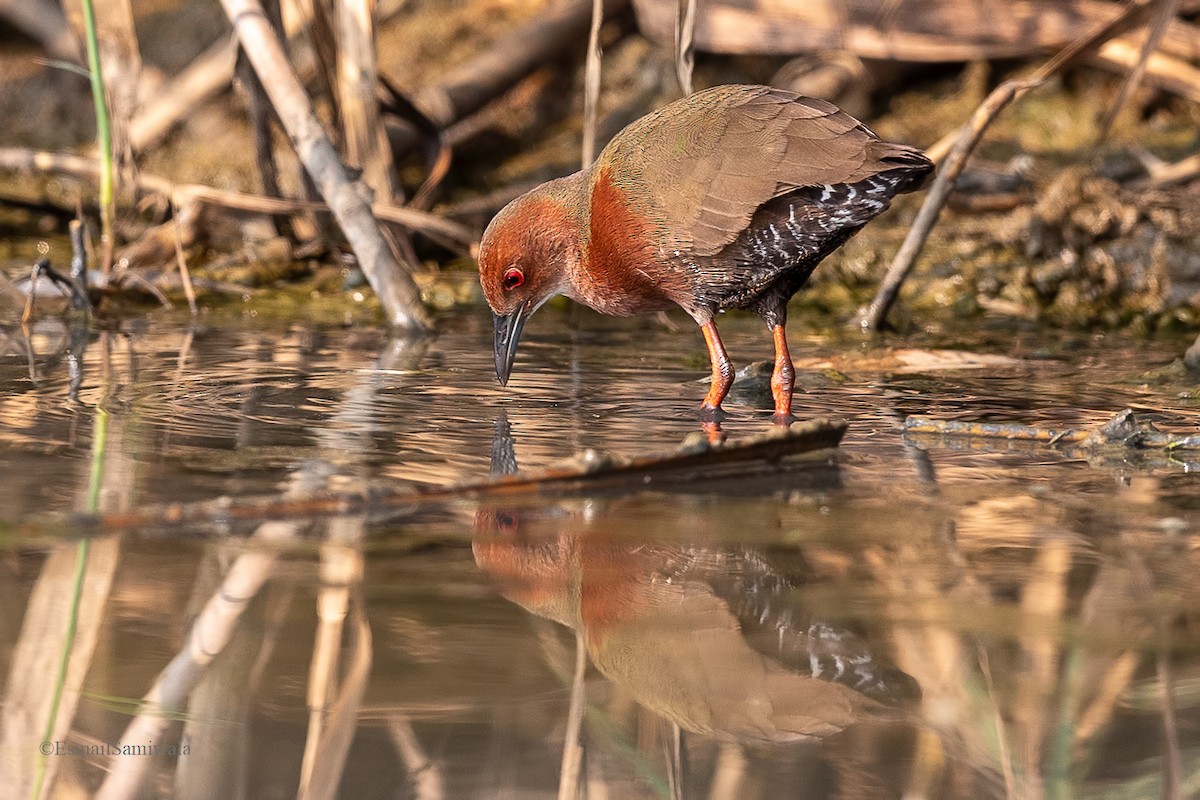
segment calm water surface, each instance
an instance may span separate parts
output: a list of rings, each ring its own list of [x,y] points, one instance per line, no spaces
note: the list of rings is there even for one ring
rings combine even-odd
[[[840,450],[775,471],[641,491],[505,502],[448,501],[369,520],[348,516],[165,527],[82,539],[73,512],[111,513],[157,504],[336,489],[454,484],[506,468],[539,469],[590,448],[633,457],[671,450],[694,430],[705,368],[701,338],[686,322],[674,333],[655,321],[607,321],[546,310],[530,323],[510,387],[501,391],[492,373],[490,319],[478,314],[444,317],[436,339],[391,343],[381,331],[192,327],[156,322],[77,337],[54,319],[4,334],[0,352],[0,529],[3,533],[0,642],[5,677],[0,766],[13,797],[56,796],[296,797],[394,798],[1179,797],[1200,795],[1200,491],[1195,454],[1084,453],[1060,448],[906,438],[898,426],[907,414],[1085,428],[1131,406],[1164,429],[1194,432],[1200,409],[1185,379],[1147,377],[1182,348],[1110,337],[1004,330],[955,337],[957,348],[1015,360],[978,369],[947,369],[946,339],[891,340],[889,348],[795,333],[792,352],[802,366],[796,412],[851,423]],[[768,390],[736,392],[724,430],[734,438],[769,429]],[[734,318],[723,323],[728,349],[741,364],[771,355],[757,320]]]

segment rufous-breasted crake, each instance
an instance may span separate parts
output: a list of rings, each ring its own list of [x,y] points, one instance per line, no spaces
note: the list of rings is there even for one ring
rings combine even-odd
[[[766,86],[728,85],[697,92],[633,122],[616,136],[589,168],[542,185],[511,202],[495,216],[482,237],[479,254],[481,288],[495,316],[495,366],[502,385],[508,382],[522,329],[530,315],[551,297],[562,294],[606,314],[629,315],[681,307],[701,326],[711,359],[712,383],[701,408],[704,415],[715,416],[733,381],[734,371],[715,325],[716,313],[733,308],[753,310],[763,318],[774,337],[775,359],[771,385],[777,419],[790,419],[794,373],[785,332],[787,303],[806,281],[816,265],[889,205],[895,195],[921,188],[934,164],[916,148],[882,141],[862,123],[825,101]]]

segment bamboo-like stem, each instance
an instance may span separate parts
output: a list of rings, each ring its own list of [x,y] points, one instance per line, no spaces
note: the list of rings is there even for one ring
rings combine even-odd
[[[1122,85],[1118,96],[1108,111],[1101,125],[1097,140],[1097,145],[1106,138],[1118,114],[1143,78],[1151,55],[1158,49],[1169,23],[1175,16],[1180,0],[1160,0],[1137,60]]]
[[[580,782],[583,754],[581,739],[583,715],[586,704],[584,679],[586,674],[587,660],[587,650],[584,640],[584,634],[576,632],[576,656],[560,771],[560,777],[557,800],[575,800]]]
[[[256,0],[220,0],[233,25],[245,52],[261,81],[296,149],[298,156],[313,179],[358,258],[359,264],[382,304],[389,322],[394,327],[415,333],[427,331],[432,321],[421,302],[419,291],[410,274],[404,271],[391,252],[377,222],[371,214],[370,201],[361,184],[351,179],[320,123],[303,88],[291,67],[260,3]]]
[[[106,281],[111,270],[114,241],[114,170],[111,128],[101,66],[95,15],[92,0],[81,0],[86,34],[85,39],[90,81],[96,120],[100,166],[99,201],[101,220],[101,270]]]
[[[586,169],[595,159],[597,118],[601,78],[601,52],[599,40],[604,11],[604,0],[593,0],[591,26],[590,25],[585,71],[584,114],[581,167]]]
[[[696,13],[696,0],[679,0],[677,11],[675,35],[675,57],[677,77],[684,95],[690,95],[693,91],[694,47],[693,44]]]
[[[391,202],[396,195],[395,176],[390,150],[381,121],[375,91],[377,80],[375,41],[373,20],[374,0],[337,0],[336,17],[338,46],[337,57],[337,90],[345,153],[348,160],[362,169],[365,180],[380,201]]]

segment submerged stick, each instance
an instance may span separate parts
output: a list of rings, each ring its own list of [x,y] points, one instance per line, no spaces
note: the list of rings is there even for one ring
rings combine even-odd
[[[431,319],[421,302],[420,295],[411,275],[403,269],[391,252],[377,222],[371,214],[371,204],[361,184],[351,179],[315,114],[308,97],[287,60],[258,0],[220,0],[243,47],[292,141],[301,161],[318,186],[358,258],[359,264],[381,302],[391,326],[419,334],[429,329]]]
[[[508,499],[590,491],[637,491],[662,484],[677,484],[773,469],[782,459],[836,447],[847,427],[845,422],[815,419],[753,437],[709,446],[698,432],[674,452],[631,459],[610,458],[589,450],[567,464],[524,474],[489,476],[446,487],[406,487],[393,490],[320,495],[298,499],[286,496],[255,497],[147,507],[126,513],[74,518],[76,525],[106,531],[179,526],[365,513],[388,512],[434,502],[501,498]]]
[[[1082,445],[1090,447],[1121,446],[1144,449],[1189,450],[1200,449],[1200,435],[1178,435],[1156,430],[1152,427],[1139,425],[1132,410],[1126,409],[1099,428],[1089,430],[1081,429],[1055,429],[1022,424],[965,422],[954,420],[941,420],[919,416],[911,416],[905,419],[903,426],[905,433],[926,434],[1032,442],[1054,445]]]

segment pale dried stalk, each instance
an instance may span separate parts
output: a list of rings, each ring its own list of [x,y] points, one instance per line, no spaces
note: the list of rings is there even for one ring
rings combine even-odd
[[[228,643],[243,612],[273,573],[279,552],[271,546],[296,537],[299,524],[283,522],[266,522],[259,527],[250,541],[250,547],[233,564],[217,592],[211,597],[193,624],[184,649],[173,658],[143,699],[141,712],[128,725],[121,739],[123,745],[133,745],[159,739],[186,705],[187,699],[205,669]],[[97,800],[125,800],[140,796],[140,789],[154,760],[141,756],[116,757],[110,765],[110,771],[96,796]]]
[[[391,252],[377,222],[371,214],[371,205],[361,184],[351,179],[315,114],[302,86],[296,77],[258,0],[220,0],[243,47],[292,141],[301,161],[313,179],[358,258],[359,264],[382,304],[389,323],[399,329],[417,333],[429,330],[431,319],[421,303],[420,295],[411,275],[404,271]]]
[[[604,4],[603,0],[593,0],[591,25],[589,35],[585,69],[584,114],[581,167],[586,169],[595,159],[598,100],[601,80],[601,53],[599,38],[603,18]]]
[[[328,754],[319,748],[323,738],[326,718],[338,681],[337,671],[344,626],[351,600],[351,587],[361,583],[363,568],[361,552],[340,542],[328,542],[321,547],[321,587],[318,598],[318,627],[309,674],[307,697],[309,722],[302,762],[299,795],[308,797],[319,762],[328,760]],[[362,519],[334,520],[330,524],[340,528],[346,524],[355,525],[361,530]]]
[[[417,800],[441,800],[445,797],[443,776],[437,764],[429,758],[407,717],[396,713],[388,717],[388,728],[411,780]]]
[[[558,800],[573,800],[577,797],[582,771],[583,752],[581,739],[583,715],[586,704],[584,679],[586,674],[587,660],[587,652],[583,633],[576,632],[575,666],[571,688],[570,702],[562,755],[558,793]]]
[[[1170,92],[1194,102],[1200,102],[1200,70],[1185,61],[1163,53],[1153,53],[1148,56],[1145,68],[1145,80],[1159,89]],[[1095,63],[1123,72],[1135,67],[1141,57],[1142,49],[1130,41],[1123,39],[1110,42],[1103,46],[1092,59]]]
[[[690,95],[693,91],[694,50],[693,43],[695,29],[696,11],[696,0],[678,0],[675,35],[675,61],[677,76],[684,95]]]
[[[969,121],[958,130],[953,148],[947,157],[903,243],[886,272],[876,295],[863,317],[861,324],[865,330],[879,330],[898,296],[899,290],[915,263],[953,188],[955,179],[961,172],[984,132],[999,112],[1015,99],[1035,86],[1038,82],[1009,80],[997,87],[974,113]]]
[[[337,0],[335,10],[338,40],[337,61],[337,91],[345,152],[349,161],[362,169],[365,181],[374,190],[376,200],[390,203],[396,196],[395,174],[390,150],[382,124],[375,92],[377,76],[373,13],[375,0]]]
[[[1159,0],[1158,6],[1148,30],[1137,61],[1128,73],[1117,98],[1110,108],[1101,125],[1097,140],[1102,141],[1107,135],[1118,114],[1139,84],[1145,72],[1150,57],[1158,48],[1167,30],[1169,21],[1174,18],[1179,6],[1179,0]]]

